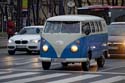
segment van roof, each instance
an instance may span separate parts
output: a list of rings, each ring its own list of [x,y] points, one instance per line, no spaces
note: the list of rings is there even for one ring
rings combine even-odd
[[[87,21],[94,20],[105,20],[103,18],[95,16],[89,15],[59,15],[61,16],[56,16],[48,18],[47,21],[86,21],[89,20]]]
[[[44,28],[44,26],[40,25],[42,26],[38,25],[40,26],[26,26],[23,28]]]
[[[125,22],[113,22],[110,24],[125,24]]]

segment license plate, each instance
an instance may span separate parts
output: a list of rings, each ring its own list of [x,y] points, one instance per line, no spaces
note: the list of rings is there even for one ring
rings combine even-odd
[[[64,62],[66,60],[63,58],[53,58],[52,61],[57,62]]]
[[[118,47],[107,47],[110,49],[118,49]]]
[[[24,45],[17,45],[16,48],[26,48],[26,46]]]

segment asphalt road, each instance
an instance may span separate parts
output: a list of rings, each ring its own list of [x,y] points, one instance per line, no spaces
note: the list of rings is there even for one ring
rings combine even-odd
[[[8,55],[7,50],[8,49],[0,49],[0,83],[25,83],[27,82],[32,83],[36,82],[37,83],[125,83],[125,59],[124,55],[121,56],[117,55],[117,57],[109,58],[111,59],[106,59],[106,62],[104,68],[98,69],[95,61],[91,61],[90,71],[86,72],[84,70],[83,72],[79,63],[75,64],[70,64],[67,68],[63,68],[60,63],[52,63],[50,70],[44,70],[43,71],[42,66],[38,59],[39,55],[37,54],[28,55],[27,53],[23,52],[17,52],[16,55]]]

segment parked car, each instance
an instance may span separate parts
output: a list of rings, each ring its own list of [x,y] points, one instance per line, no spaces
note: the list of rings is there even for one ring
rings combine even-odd
[[[16,51],[26,51],[30,54],[33,52],[39,52],[40,48],[40,44],[39,46],[40,42],[40,38],[41,40],[40,35],[40,33],[43,29],[45,27],[41,26],[27,26],[23,28],[19,31],[20,32],[11,37],[8,41],[8,52],[10,55],[14,55]]]
[[[108,36],[109,34],[108,40],[108,44],[109,54],[125,54],[125,22],[115,22],[111,23],[108,27]]]

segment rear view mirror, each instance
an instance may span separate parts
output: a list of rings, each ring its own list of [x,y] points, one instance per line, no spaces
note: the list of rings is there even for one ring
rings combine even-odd
[[[19,34],[17,33],[19,32],[15,32],[15,35]]]

